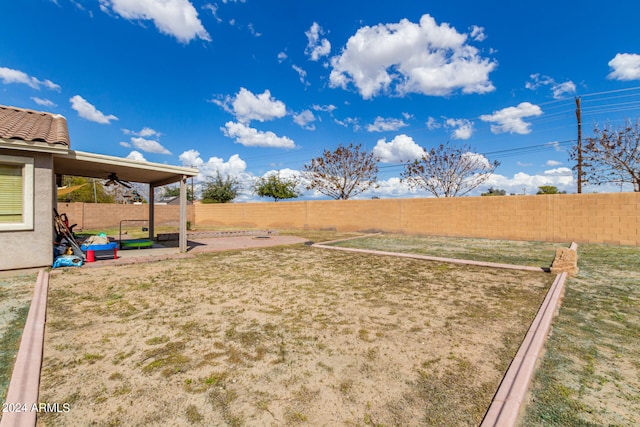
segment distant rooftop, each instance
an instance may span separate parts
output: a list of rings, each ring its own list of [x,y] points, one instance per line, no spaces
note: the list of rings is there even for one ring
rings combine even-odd
[[[70,142],[66,120],[63,116],[56,114],[0,105],[0,138],[5,139],[16,139],[31,142],[45,142],[51,144],[59,144],[70,146]]]

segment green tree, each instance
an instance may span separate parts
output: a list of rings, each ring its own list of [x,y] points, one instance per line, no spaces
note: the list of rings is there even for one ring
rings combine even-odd
[[[359,145],[350,144],[346,147],[339,145],[335,151],[324,150],[323,155],[311,160],[310,164],[304,164],[304,175],[309,181],[307,190],[315,189],[321,193],[330,197],[344,200],[361,193],[372,187],[376,187],[378,168],[377,164],[378,160],[372,153],[368,153]]]
[[[506,195],[506,191],[504,190],[499,189],[495,189],[492,187],[490,187],[487,192],[481,193],[481,196],[502,196]]]
[[[548,185],[546,186],[540,186],[539,185],[537,195],[543,194],[566,194],[566,191],[559,191],[557,187]]]
[[[96,179],[82,177],[68,176],[64,176],[63,181],[64,187],[58,190],[58,202],[110,203],[115,203],[115,197],[107,192],[102,182]]]
[[[295,177],[289,179],[281,178],[279,173],[277,174],[272,174],[266,177],[259,178],[254,185],[254,192],[261,197],[272,197],[276,201],[285,199],[296,198],[299,196],[299,192],[295,189],[299,182]]]
[[[419,159],[407,162],[401,176],[402,180],[408,183],[410,187],[425,189],[437,197],[454,197],[466,194],[480,185],[487,180],[499,165],[497,161],[491,163],[482,155],[474,152],[465,145],[459,147],[450,145],[449,143],[433,148],[427,152]]]
[[[202,203],[227,203],[232,201],[237,197],[240,190],[240,184],[238,180],[228,175],[224,180],[218,171],[215,178],[209,177],[202,191]]]
[[[163,197],[167,198],[174,197],[178,197],[180,194],[180,190],[179,186],[167,186],[165,187],[164,188]],[[187,186],[187,200],[189,201],[193,201],[194,199],[193,191],[192,191],[191,187]]]

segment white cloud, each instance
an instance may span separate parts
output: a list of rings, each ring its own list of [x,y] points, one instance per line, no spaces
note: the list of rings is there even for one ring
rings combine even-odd
[[[293,66],[292,64],[292,68],[298,73],[300,82],[306,86],[309,86],[310,84],[306,79],[307,73],[305,70],[298,66],[294,64]]]
[[[566,150],[562,148],[562,147],[558,141],[552,141],[544,144],[546,146],[551,146],[553,147],[555,151],[560,152],[566,151]]]
[[[378,140],[376,145],[372,151],[375,156],[379,158],[380,162],[385,163],[401,163],[420,158],[425,154],[424,149],[417,144],[411,137],[404,134],[395,136],[388,144],[385,139]]]
[[[551,176],[572,177],[572,174],[573,176],[571,169],[565,167],[561,167],[561,168],[552,169],[544,171],[544,175],[547,176]],[[546,164],[550,165],[549,162]],[[560,162],[555,162],[558,163]]]
[[[569,81],[558,83],[552,77],[536,74],[530,74],[531,81],[525,82],[525,88],[532,90],[535,90],[542,86],[551,86],[554,99],[561,99],[565,95],[575,94],[576,90],[576,85],[571,81]]]
[[[25,84],[34,89],[38,90],[43,86],[51,90],[60,91],[60,86],[49,80],[43,80],[43,81],[29,75],[22,71],[4,67],[0,67],[0,78],[4,84],[13,84],[11,83]]]
[[[270,91],[266,90],[261,94],[255,95],[250,91],[242,87],[232,102],[233,110],[237,120],[242,123],[247,123],[252,120],[257,120],[262,122],[286,116],[286,107],[284,103],[271,97]]]
[[[412,189],[398,177],[392,177],[386,180],[377,180],[376,183],[378,187],[374,189],[371,189],[361,194],[359,198],[369,198],[373,196],[377,196],[383,198],[419,197],[427,197],[428,195],[424,192],[417,189]]]
[[[126,135],[131,135],[143,137],[156,136],[161,136],[162,134],[149,127],[145,127],[140,131],[138,132],[126,129],[122,129],[122,132]]]
[[[190,1],[186,0],[100,0],[100,6],[103,11],[107,12],[111,10],[122,17],[129,20],[151,20],[161,33],[173,36],[182,43],[187,43],[196,38],[211,42],[210,36],[202,24],[194,7]]]
[[[439,24],[429,15],[425,13],[417,24],[404,19],[397,23],[362,27],[349,39],[341,54],[331,59],[332,70],[330,76],[330,86],[346,89],[352,82],[363,98],[369,99],[383,92],[396,93],[402,95],[413,92],[427,95],[446,96],[459,89],[463,93],[487,93],[495,89],[488,76],[496,66],[496,62],[480,56],[477,48],[467,44],[468,35],[459,33],[447,23]]]
[[[305,52],[310,58],[313,61],[318,61],[321,57],[329,55],[331,48],[330,42],[325,38],[321,38],[324,33],[323,29],[318,23],[314,22],[308,31],[305,32],[308,42]]]
[[[472,165],[473,168],[490,168],[491,164],[487,158],[483,155],[478,153],[470,152],[464,152],[461,157],[461,163],[466,164]]]
[[[238,154],[231,155],[226,162],[223,158],[215,157],[210,157],[206,162],[200,157],[200,153],[196,150],[190,149],[179,155],[182,166],[198,168],[199,173],[196,181],[203,181],[208,177],[215,177],[218,171],[222,177],[226,177],[230,176],[238,179],[244,182],[254,176],[246,172],[246,162],[240,158]]]
[[[550,167],[558,166],[562,164],[563,163],[558,161],[552,160],[548,160],[546,163],[547,166],[552,166]]]
[[[446,120],[445,125],[448,129],[453,129],[452,136],[451,134],[452,139],[465,140],[469,139],[473,133],[473,122],[469,120],[465,119],[454,119],[450,118]]]
[[[130,138],[130,142],[123,141],[119,144],[124,147],[134,147],[145,152],[164,154],[171,154],[171,152],[162,146],[158,141],[148,139],[146,138],[154,136],[158,139],[162,134],[149,127],[145,127],[138,131],[134,131],[127,129],[122,129],[122,132],[126,135],[134,135]]]
[[[199,157],[200,153],[197,150],[191,149],[186,151],[179,155],[179,159],[183,166],[192,167],[199,167],[205,162]]]
[[[311,107],[316,111],[320,111],[332,113],[337,108],[336,106],[331,104],[327,105],[319,105],[315,104]]]
[[[118,120],[117,116],[111,115],[106,115],[100,111],[96,109],[97,108],[78,95],[74,95],[70,100],[73,109],[78,112],[79,116],[87,120],[98,123],[103,124],[110,124],[114,120]]]
[[[225,177],[229,176],[233,177],[237,177],[246,172],[246,162],[242,160],[238,154],[233,154],[226,162],[224,159],[216,157],[210,157],[207,162],[203,162],[199,167],[202,175],[209,176],[215,176],[218,171],[221,176]]]
[[[427,128],[430,130],[432,130],[440,128],[442,126],[438,121],[438,120],[432,117],[429,117],[427,122],[426,123]]]
[[[207,10],[209,10],[218,23],[222,23],[222,19],[218,16],[218,5],[209,3],[202,6],[202,9]]]
[[[553,95],[554,99],[558,99],[562,98],[566,94],[574,94],[576,91],[576,85],[571,81],[567,81],[562,83],[557,83],[552,86]]]
[[[366,125],[369,132],[375,132],[394,131],[406,126],[408,125],[401,119],[385,118],[378,116],[375,120],[373,124]]]
[[[281,63],[288,58],[288,54],[287,56],[286,52],[282,51],[283,52],[278,53],[277,58],[279,63]]]
[[[347,117],[344,120],[334,119],[335,123],[347,128],[352,125],[353,130],[358,132],[361,128],[358,118]]]
[[[470,35],[473,40],[481,42],[485,40],[486,40],[487,37],[484,32],[484,27],[480,27],[476,25],[472,25],[470,28]]]
[[[48,99],[44,99],[37,97],[31,97],[32,100],[37,104],[41,106],[47,107],[49,108],[57,106],[55,103]]]
[[[250,33],[256,37],[261,37],[262,35],[262,33],[261,33],[256,30],[255,29],[252,23],[249,23],[247,26],[248,29]]]
[[[298,114],[294,114],[293,118],[294,122],[304,129],[311,130],[315,130],[315,126],[309,123],[313,123],[316,119],[313,113],[309,110],[305,110]]]
[[[147,127],[144,127],[139,133],[139,134],[141,137],[152,136],[158,136],[161,134],[152,129]]]
[[[560,191],[575,192],[576,184],[570,169],[566,168],[558,168],[556,169],[547,170],[540,174],[531,175],[523,172],[519,172],[515,174],[510,178],[498,174],[494,174],[483,184],[481,192],[491,187],[504,190],[508,193],[519,194],[537,194],[538,187],[548,185],[557,187]]]
[[[133,146],[145,152],[161,154],[171,154],[171,152],[165,148],[157,141],[147,139],[140,137],[132,137],[131,142]]]
[[[640,80],[640,54],[619,53],[607,64],[614,70],[606,77],[613,79],[625,81],[634,80]]]
[[[252,128],[243,123],[235,122],[227,122],[224,128],[221,129],[225,135],[230,138],[234,138],[236,143],[239,143],[245,146],[256,147],[292,148],[296,147],[294,141],[287,137],[279,137],[274,133],[270,131],[260,131],[254,128]]]
[[[495,125],[491,125],[491,130],[494,134],[510,132],[508,133],[527,134],[531,132],[530,127],[531,124],[521,120],[526,117],[538,116],[544,113],[539,106],[527,102],[523,102],[515,107],[509,107],[496,111],[490,115],[481,115],[480,119],[487,122],[498,123]]]
[[[131,151],[126,157],[128,159],[134,160],[137,161],[146,161],[146,160],[143,155],[139,152],[134,150],[135,151]]]

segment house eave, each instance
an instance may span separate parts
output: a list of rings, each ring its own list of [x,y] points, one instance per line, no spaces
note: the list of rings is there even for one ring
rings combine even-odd
[[[62,144],[55,144],[39,141],[28,141],[17,139],[10,139],[0,138],[0,148],[33,152],[57,154],[64,154],[69,152],[69,146]]]

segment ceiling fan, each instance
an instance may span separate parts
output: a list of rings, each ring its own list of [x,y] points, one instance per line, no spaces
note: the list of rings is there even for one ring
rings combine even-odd
[[[112,173],[108,175],[108,179],[106,183],[104,184],[105,186],[116,185],[121,185],[127,188],[131,188],[131,184],[129,182],[120,180],[115,173]]]

